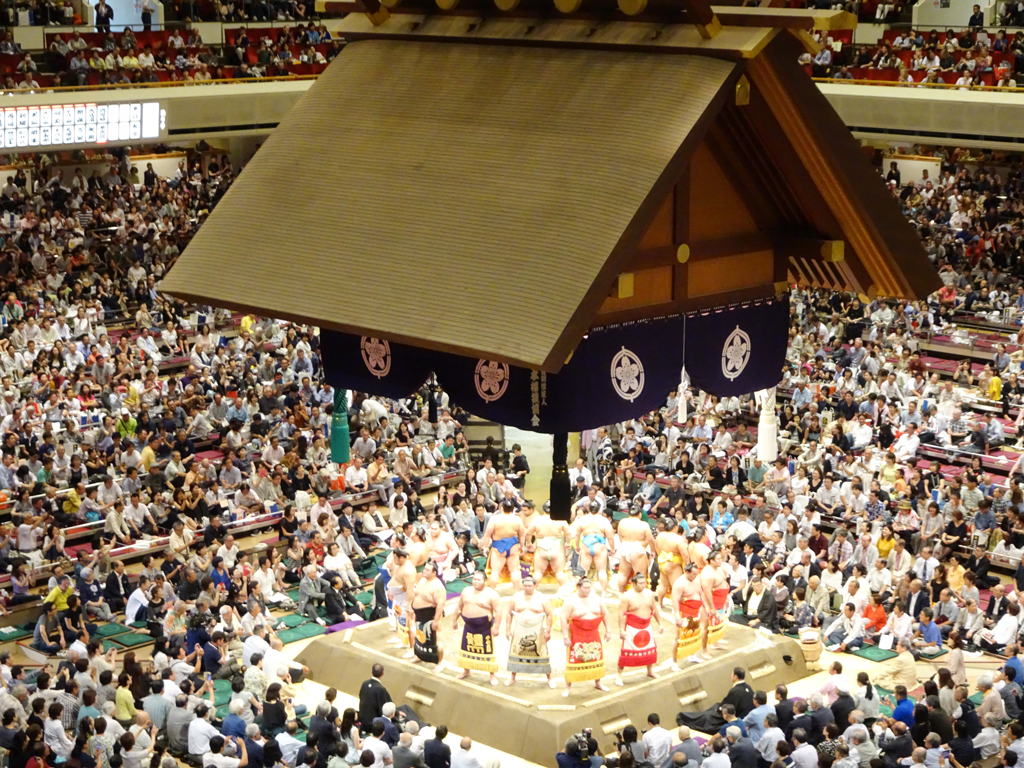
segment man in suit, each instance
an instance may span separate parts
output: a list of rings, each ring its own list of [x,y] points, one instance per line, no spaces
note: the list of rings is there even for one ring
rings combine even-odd
[[[385,744],[393,750],[398,746],[400,735],[399,729],[395,722],[396,707],[393,702],[383,704],[381,717],[374,719],[374,724],[380,722],[383,726],[385,731],[381,739]]]
[[[426,762],[413,749],[413,739],[411,734],[407,733],[402,733],[399,739],[399,743],[392,751],[393,768],[427,768]]]
[[[795,717],[794,706],[794,701],[788,697],[788,689],[784,684],[779,684],[775,690],[775,695],[776,701],[775,708],[775,712],[779,720],[779,726],[785,733]],[[790,737],[787,732],[787,739]]]
[[[108,575],[104,587],[104,598],[112,611],[120,612],[125,609],[127,598],[130,590],[123,560],[114,561],[112,572]]]
[[[733,766],[756,766],[759,754],[750,739],[744,736],[738,726],[730,726],[725,733],[728,743],[728,756]]]
[[[1009,605],[1009,601],[1005,596],[1005,587],[1001,584],[997,584],[992,587],[990,600],[985,612],[984,624],[986,628],[994,627],[1007,611]]]
[[[744,601],[742,615],[734,615],[730,617],[735,622],[755,628],[763,626],[773,633],[778,633],[777,603],[771,592],[766,589],[762,580],[756,578],[751,584],[751,588]]]
[[[687,726],[694,730],[706,733],[716,733],[726,722],[721,714],[722,706],[727,704],[732,705],[738,717],[743,718],[754,708],[753,691],[745,681],[745,670],[741,667],[736,667],[733,672],[732,679],[733,685],[721,702],[706,710],[699,712],[681,712],[677,714],[676,721],[678,726]]]
[[[754,567],[762,562],[762,558],[756,552],[752,544],[748,541],[744,546],[744,550],[740,562],[747,572],[748,576],[752,573]]]
[[[808,570],[812,565],[811,556],[809,549],[803,557],[807,564],[799,563],[791,568],[786,584],[791,596],[797,589],[802,589],[806,590],[808,586]]]
[[[689,727],[683,726],[678,729],[677,734],[679,742],[672,750],[668,759],[659,768],[672,768],[676,763],[673,757],[677,754],[682,754],[685,759],[684,764],[692,761],[695,765],[700,766],[704,759],[701,751],[701,747],[695,739],[693,739]]]
[[[435,731],[435,737],[424,742],[424,761],[428,768],[450,768],[451,760],[451,748],[443,742],[449,733],[446,725],[439,725]]]
[[[325,620],[321,618],[317,612],[317,606],[323,603],[326,598],[326,594],[330,589],[328,582],[317,575],[317,569],[315,565],[306,566],[299,590],[298,612],[315,621],[322,626],[326,625]]]
[[[810,712],[813,725],[812,730],[809,734],[809,740],[812,745],[820,744],[824,739],[824,727],[830,722],[834,722],[834,716],[832,711],[820,694],[812,694],[810,701]]]
[[[878,746],[888,768],[896,768],[902,759],[911,757],[915,746],[907,725],[900,721],[886,719],[893,736],[889,739],[884,732],[879,738]]]
[[[984,547],[976,546],[971,556],[965,565],[966,571],[975,573],[976,579],[976,584],[979,589],[993,588],[993,585],[1000,583],[998,577],[989,575],[989,570],[991,566],[991,561],[987,555]]]
[[[918,579],[914,579],[911,584],[910,590],[906,599],[906,611],[910,616],[915,617],[919,616],[921,610],[930,606],[930,600],[929,596],[922,588],[922,582]]]
[[[784,729],[787,739],[792,739],[793,732],[798,729],[803,729],[806,734],[812,734],[814,730],[814,722],[811,715],[808,711],[809,705],[807,699],[800,699],[792,703],[793,711],[793,718],[787,727]]]

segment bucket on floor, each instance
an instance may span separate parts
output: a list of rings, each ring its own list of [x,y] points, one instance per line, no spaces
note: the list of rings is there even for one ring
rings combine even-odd
[[[800,639],[800,647],[806,662],[815,662],[820,659],[822,652],[822,646],[819,631],[813,628],[804,628],[799,631]]]

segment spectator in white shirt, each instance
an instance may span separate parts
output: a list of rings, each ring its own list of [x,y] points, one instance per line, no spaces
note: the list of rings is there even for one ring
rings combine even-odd
[[[358,493],[366,490],[368,486],[367,472],[363,465],[363,460],[361,456],[356,455],[353,460],[352,464],[346,469],[345,478],[346,491],[350,493]]]
[[[363,751],[369,750],[374,756],[374,763],[368,768],[381,768],[392,763],[392,753],[391,749],[382,739],[385,729],[383,722],[378,719],[371,724],[370,731],[370,735],[363,740]],[[455,768],[455,761],[453,755],[452,768]]]
[[[671,733],[660,726],[660,718],[657,713],[653,713],[648,716],[649,729],[644,735],[642,740],[647,751],[648,760],[655,766],[661,766],[668,758],[672,748],[673,738]]]
[[[223,558],[225,566],[229,572],[235,567],[240,554],[240,550],[237,545],[232,534],[227,534],[223,543],[218,549],[216,555]]]

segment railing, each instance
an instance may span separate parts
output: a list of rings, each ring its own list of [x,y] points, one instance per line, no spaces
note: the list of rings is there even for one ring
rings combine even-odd
[[[822,78],[815,77],[811,80],[820,83],[850,85],[917,88],[921,87],[942,90],[956,90],[1018,92],[1024,95],[1024,89],[1005,86],[990,86],[973,84],[969,86],[959,85],[941,82],[937,83],[928,83],[923,81],[913,82],[903,82],[891,80],[877,80]]]
[[[15,95],[37,93],[74,92],[83,92],[124,89],[176,87],[181,86],[196,86],[220,84],[259,83],[284,81],[311,80],[318,78],[319,74],[294,75],[242,78],[213,79],[206,81],[163,81],[148,83],[141,82],[74,86],[52,86],[29,90],[0,91],[0,94],[11,94]]]

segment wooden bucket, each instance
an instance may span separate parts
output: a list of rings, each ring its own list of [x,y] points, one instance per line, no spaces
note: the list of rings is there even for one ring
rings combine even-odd
[[[800,647],[806,662],[816,662],[820,659],[822,652],[822,645],[820,639],[816,638],[812,640],[804,640],[800,642]]]

